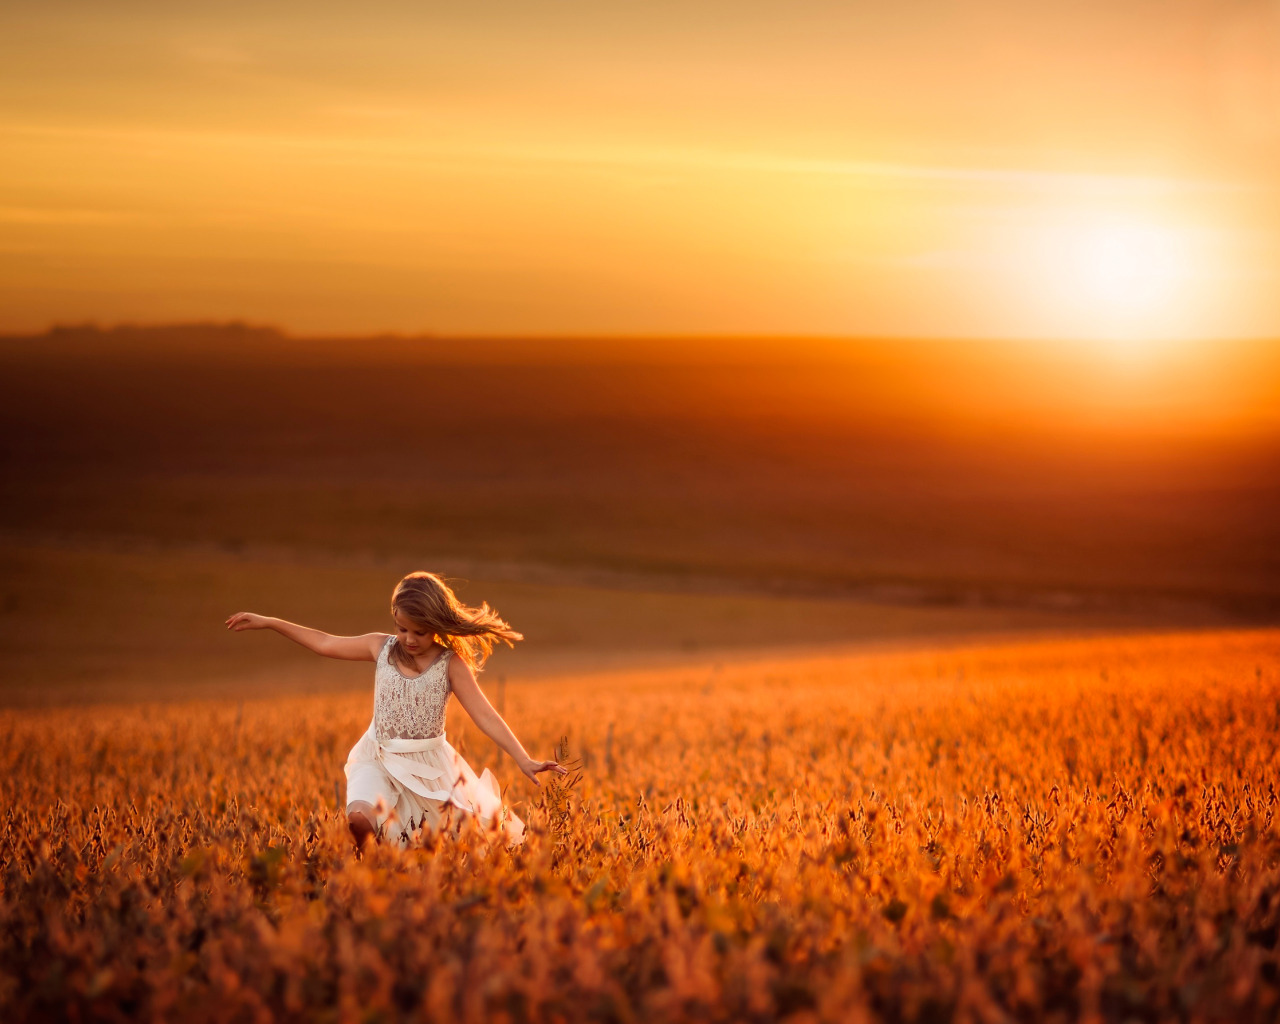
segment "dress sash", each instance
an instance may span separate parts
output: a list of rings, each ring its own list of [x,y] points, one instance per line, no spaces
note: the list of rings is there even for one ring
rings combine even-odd
[[[437,750],[443,754],[446,761],[453,762],[452,749],[444,735],[422,739],[389,738],[386,742],[378,740],[372,723],[368,734],[374,747],[375,757],[393,780],[405,789],[421,797],[441,801],[448,800],[461,778],[461,772],[454,769],[455,778],[448,779],[444,767],[432,762],[403,755]]]
[[[364,748],[383,769],[399,793],[397,812],[402,820],[411,818],[416,798],[451,803],[467,813],[478,815],[483,822],[497,819],[510,844],[517,844],[523,841],[524,823],[503,804],[498,780],[487,767],[478,778],[443,735],[422,739],[390,738],[384,742],[378,740],[372,721],[365,737],[369,742]]]

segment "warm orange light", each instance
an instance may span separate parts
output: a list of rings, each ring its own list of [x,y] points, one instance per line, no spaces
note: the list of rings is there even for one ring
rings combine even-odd
[[[1169,342],[1195,333],[1212,299],[1213,255],[1203,233],[1171,216],[1163,220],[1144,211],[1084,210],[1073,206],[1039,220],[1025,238],[1023,278],[1037,283],[1047,314],[1064,326],[1063,336],[1089,340],[1124,358],[1154,359]]]
[[[730,31],[700,4],[681,4],[659,19],[639,5],[556,4],[554,17],[489,19],[463,5],[447,18],[422,3],[371,23],[340,4],[295,4],[306,16],[267,15],[251,5],[215,17],[138,0],[83,9],[69,32],[55,5],[36,5],[0,34],[3,88],[24,100],[0,116],[0,332],[40,330],[52,322],[247,319],[310,333],[785,334],[1102,340],[1273,337],[1280,331],[1279,61],[1272,59],[1273,18],[1189,6],[1155,15],[1108,3],[1066,16],[1054,5],[965,4],[973,16],[924,18],[896,11],[868,21],[849,4],[814,3],[757,12]]]
[[[1080,288],[1088,300],[1122,314],[1137,315],[1154,309],[1171,298],[1179,284],[1192,275],[1194,261],[1187,238],[1174,229],[1142,222],[1103,221],[1080,226],[1070,258],[1075,262]]]

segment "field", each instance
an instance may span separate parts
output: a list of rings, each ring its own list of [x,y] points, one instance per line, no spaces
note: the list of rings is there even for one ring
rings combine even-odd
[[[366,684],[335,666],[302,664],[286,644],[229,639],[214,626],[242,607],[345,633],[387,628],[387,596],[402,574],[421,567],[448,573],[466,600],[494,603],[529,639],[495,669],[512,677],[555,677],[567,670],[678,662],[689,655],[981,635],[1276,625],[1280,618],[1280,360],[1275,344],[1219,345],[1147,368],[1119,369],[1061,348],[805,339],[528,340],[420,338],[298,339],[265,329],[198,327],[56,331],[34,338],[0,338],[0,706],[272,692],[331,692]]]
[[[1280,348],[1262,341],[1166,352],[1151,366],[1124,366],[1065,347],[830,339],[307,339],[238,325],[65,330],[0,343],[0,1020],[915,1021],[1273,1020],[1280,1011],[1280,849],[1274,819],[1280,703]],[[531,752],[579,764],[572,782],[533,789],[455,707],[449,734],[476,768],[493,767],[531,834],[512,852],[471,831],[404,854],[381,847],[356,860],[341,811],[344,756],[369,721],[370,665],[319,660],[271,633],[229,634],[225,616],[248,609],[346,635],[388,628],[391,587],[419,567],[444,573],[467,603],[490,602],[527,638],[497,653],[480,681]]]
[[[532,751],[562,750],[582,764],[573,784],[532,790],[454,708],[449,731],[474,765],[492,764],[532,831],[523,849],[506,851],[475,832],[402,854],[383,846],[355,860],[336,803],[344,753],[367,723],[368,692],[1,711],[0,1002],[4,1019],[610,1021],[918,1021],[1273,1020],[1280,1007],[1280,831],[1275,820],[1280,749],[1280,631],[1241,630],[971,644],[826,655],[789,654],[514,682],[504,690],[507,717]]]
[[[1022,347],[797,340],[498,342],[404,339],[303,340],[262,332],[171,330],[0,339],[0,540],[8,544],[140,541],[250,555],[266,547],[292,556],[549,567],[573,577],[603,572],[638,587],[661,585],[949,607],[1038,608],[1274,621],[1280,611],[1280,353],[1275,345],[1208,347],[1207,356],[1131,373],[1057,352]]]

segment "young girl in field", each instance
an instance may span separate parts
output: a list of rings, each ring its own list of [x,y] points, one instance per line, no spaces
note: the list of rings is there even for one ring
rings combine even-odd
[[[495,820],[511,845],[522,841],[524,825],[502,802],[498,783],[487,767],[480,778],[444,737],[446,702],[451,691],[481,730],[510,755],[535,786],[539,772],[568,773],[558,762],[533,760],[479,688],[475,675],[499,639],[509,645],[522,638],[485,603],[478,608],[464,606],[438,575],[416,571],[403,578],[393,592],[391,606],[396,632],[340,637],[289,622],[242,611],[225,620],[228,630],[273,629],[324,657],[376,662],[373,718],[370,727],[351,750],[346,763],[348,822],[358,851],[373,836],[391,835],[402,847],[410,844],[418,828],[437,829],[450,806],[477,817],[485,827]]]

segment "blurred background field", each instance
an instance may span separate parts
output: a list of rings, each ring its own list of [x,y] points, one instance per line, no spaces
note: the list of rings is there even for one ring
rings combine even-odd
[[[1275,622],[1280,615],[1280,389],[1276,346],[1262,343],[1175,348],[1148,365],[1112,360],[1097,352],[1026,345],[760,339],[304,339],[237,324],[168,328],[68,328],[0,342],[0,425],[2,429],[3,702],[18,704],[209,693],[318,690],[369,685],[358,666],[323,663],[273,636],[223,634],[225,615],[246,608],[347,634],[387,628],[387,596],[398,577],[420,567],[447,573],[467,601],[488,600],[528,637],[516,651],[495,655],[490,676],[533,678],[576,668],[730,657],[736,652],[874,642],[925,643],[960,635],[1215,627]]]

